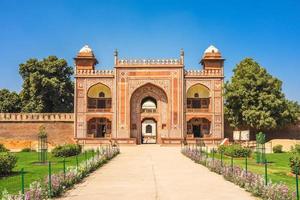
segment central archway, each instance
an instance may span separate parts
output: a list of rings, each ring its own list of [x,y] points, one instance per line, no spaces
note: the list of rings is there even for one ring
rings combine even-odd
[[[148,83],[136,89],[133,93],[130,100],[130,138],[136,138],[137,145],[142,143],[142,122],[146,119],[150,118],[156,120],[156,142],[159,143],[161,142],[161,137],[168,135],[169,122],[168,109],[169,111],[168,104],[168,99],[166,94],[162,88],[150,83]]]

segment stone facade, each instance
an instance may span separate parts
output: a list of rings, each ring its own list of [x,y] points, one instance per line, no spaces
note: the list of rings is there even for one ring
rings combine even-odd
[[[178,59],[132,60],[119,59],[117,50],[114,55],[114,70],[96,70],[95,66],[98,62],[90,48],[86,45],[79,52],[75,59],[75,122],[75,138],[79,141],[93,141],[104,142],[116,140],[120,143],[142,143],[146,136],[145,131],[155,131],[154,143],[176,143],[185,138],[193,139],[200,138],[216,138],[220,139],[224,137],[223,99],[222,94],[223,78],[223,65],[224,61],[218,49],[212,46],[206,50],[200,63],[204,66],[202,70],[185,70],[183,49]],[[142,129],[142,124],[150,120],[156,123],[156,129]],[[145,105],[154,105],[152,109],[142,107]]]

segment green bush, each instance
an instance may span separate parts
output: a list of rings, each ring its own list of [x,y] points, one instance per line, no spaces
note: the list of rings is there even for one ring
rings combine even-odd
[[[5,144],[0,144],[0,152],[8,152],[10,150],[8,149],[3,145]]]
[[[283,145],[277,144],[279,145],[275,145],[273,148],[273,153],[283,153],[282,149],[283,147]]]
[[[52,150],[52,155],[55,157],[68,157],[77,155],[81,153],[81,146],[76,144],[67,144],[65,145],[60,146],[62,145],[60,145],[56,147]]]
[[[15,166],[17,162],[17,157],[14,155],[10,153],[6,152],[4,153],[0,153],[0,175],[8,175],[12,170]]]
[[[296,153],[300,154],[300,144],[294,144],[296,145],[291,147],[291,151],[292,153]]]
[[[218,151],[224,153],[224,155],[235,157],[249,157],[251,154],[251,149],[240,146],[242,145],[236,144],[232,144],[230,145],[222,145],[218,147]]]
[[[23,152],[34,152],[36,151],[28,147],[26,148],[24,148],[20,151]]]
[[[291,170],[291,172],[294,174],[296,174],[296,170],[298,167],[298,173],[299,175],[300,167],[300,163],[299,154],[295,154],[289,158],[289,162],[291,163],[289,163]]]

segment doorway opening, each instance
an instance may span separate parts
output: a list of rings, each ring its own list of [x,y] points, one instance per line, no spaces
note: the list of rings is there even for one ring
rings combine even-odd
[[[142,129],[141,144],[156,144],[157,140],[157,125],[155,120],[151,119],[146,119],[142,121]]]

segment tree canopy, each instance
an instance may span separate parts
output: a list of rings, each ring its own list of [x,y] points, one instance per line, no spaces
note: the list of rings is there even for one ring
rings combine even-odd
[[[233,70],[234,74],[231,80],[225,83],[225,91],[224,95],[225,99],[225,114],[231,126],[237,128],[246,128],[258,130],[265,130],[272,129],[296,122],[299,119],[300,107],[298,103],[286,99],[282,91],[282,82],[268,73],[267,71],[251,58],[246,58],[239,63]]]
[[[0,112],[9,112],[16,113],[21,111],[21,102],[19,96],[16,92],[10,92],[9,90],[5,89],[1,89],[0,92]]]
[[[24,63],[20,64],[19,72],[23,79],[23,88],[20,94],[22,105],[21,112],[73,112],[73,94],[74,86],[71,77],[73,73],[73,70],[67,63],[64,59],[59,59],[53,55],[48,57],[43,59],[44,60],[30,59]]]

